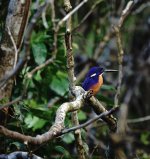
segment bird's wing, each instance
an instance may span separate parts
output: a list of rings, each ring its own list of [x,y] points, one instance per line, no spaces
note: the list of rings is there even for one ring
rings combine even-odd
[[[82,88],[86,91],[88,91],[91,87],[92,86],[96,83],[95,82],[92,78],[86,78],[82,84]]]

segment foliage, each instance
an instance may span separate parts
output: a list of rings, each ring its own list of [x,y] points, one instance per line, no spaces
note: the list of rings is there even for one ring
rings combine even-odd
[[[52,56],[54,38],[53,23],[49,9],[46,15],[47,21],[49,28],[45,29],[43,25],[43,21],[40,19],[37,23],[32,34],[30,46],[30,59],[28,63],[16,78],[16,84],[14,87],[12,95],[12,100],[21,95],[26,86],[27,87],[26,98],[17,104],[14,103],[13,116],[8,123],[8,127],[17,131],[34,136],[46,132],[53,123],[55,118],[55,113],[58,107],[63,103],[69,100],[69,83],[67,78],[66,57],[66,51],[64,45],[64,38],[65,28],[62,26],[58,33],[57,50],[57,57],[53,63],[37,71],[30,80],[26,75],[37,66],[43,63]],[[148,115],[150,111],[148,104],[149,97],[143,95],[148,93],[148,83],[146,75],[142,73],[142,68],[148,70],[148,66],[144,65],[147,56],[150,57],[143,50],[150,47],[148,35],[149,24],[148,23],[149,10],[145,9],[138,14],[133,15],[131,14],[121,29],[122,40],[125,52],[124,63],[124,76],[123,80],[121,101],[124,101],[128,89],[132,89],[133,83],[136,83],[137,73],[145,82],[144,87],[146,92],[142,94],[143,89],[140,82],[137,85],[133,93],[133,97],[129,103],[129,117],[136,117]],[[119,11],[120,1],[116,1],[115,5],[107,1],[103,1],[97,5],[90,16],[73,33],[73,48],[75,59],[75,68],[77,77],[88,63],[90,66],[101,65],[105,67],[114,69],[118,67],[117,56],[117,49],[114,38],[110,39],[100,56],[96,61],[93,57],[96,47],[102,42],[104,37],[111,28],[111,26],[118,18],[120,14]],[[48,158],[71,158],[74,154],[76,157],[73,132],[62,136],[57,139],[38,147],[35,152],[41,156],[45,156]],[[109,135],[108,128],[98,123],[99,124],[94,123],[87,130],[83,130],[83,137],[89,148],[89,153],[96,156],[101,156],[106,158],[106,150]],[[134,125],[130,125],[135,139],[138,139],[141,145],[141,148],[135,147],[135,153],[145,159],[149,159],[150,153],[146,146],[149,146],[149,123],[145,125],[140,124]],[[114,97],[116,92],[117,80],[117,74],[112,74],[110,75],[104,74],[104,84],[97,97],[105,104],[108,109],[114,106]],[[94,1],[89,1],[86,5],[73,15],[73,29],[79,23],[95,3]],[[6,139],[7,148],[4,148],[5,153],[17,150],[27,150],[20,142],[15,142],[9,139]],[[77,113],[81,124],[93,116],[93,111],[85,107]],[[56,2],[55,1],[56,21],[61,19],[63,11],[62,1]],[[70,120],[72,115],[68,114],[65,123],[67,128],[73,126]],[[47,106],[56,96],[59,100],[50,107]],[[32,2],[31,12],[32,16],[35,11],[33,5],[36,2]],[[74,8],[77,5],[75,1],[71,1]],[[139,130],[138,134],[134,133],[134,128]],[[138,7],[133,8],[133,14],[136,10]],[[78,83],[81,84],[84,77]],[[143,61],[138,60],[143,57]],[[141,131],[144,128],[146,132]],[[140,69],[140,63],[142,66]]]

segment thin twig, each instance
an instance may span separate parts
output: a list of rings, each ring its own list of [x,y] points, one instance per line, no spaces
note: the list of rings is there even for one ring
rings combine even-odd
[[[57,97],[55,97],[48,102],[47,107],[50,108],[62,98],[55,96]]]
[[[132,13],[134,15],[138,14],[144,10],[145,8],[150,7],[150,2],[145,3],[143,4]]]
[[[126,135],[127,123],[128,108],[126,104],[124,102],[122,105],[121,103],[119,114],[118,124],[117,122],[118,126],[117,124],[117,131],[118,135],[124,135],[125,136]]]
[[[96,48],[94,52],[94,57],[93,57],[95,61],[100,55],[101,55],[103,51],[106,46],[106,45],[110,39],[114,36],[114,34],[113,30],[112,30],[108,31],[108,32],[99,43],[99,44]]]
[[[19,102],[24,99],[26,93],[28,88],[29,82],[27,82],[24,86],[23,90],[20,96],[9,102],[5,104],[1,105],[0,106],[0,110],[4,108],[6,108],[10,106]]]
[[[51,0],[51,16],[53,25],[53,29],[55,29],[56,26],[55,21],[56,16],[55,13],[55,9],[54,0]]]
[[[104,112],[107,112],[107,110],[99,100],[93,96],[89,99],[88,100],[88,105],[93,108],[94,112],[98,115]],[[107,116],[102,119],[107,123],[109,127],[112,132],[115,132],[117,128],[117,120],[114,116],[110,115],[111,116]]]
[[[127,123],[131,124],[129,123],[137,123],[144,122],[150,120],[150,115],[146,116],[139,118],[133,119],[129,119],[128,118]]]
[[[12,42],[15,52],[15,56],[14,67],[13,68],[17,67],[16,66],[17,61],[18,57],[18,50],[14,39],[12,35],[9,27],[7,27],[8,31],[8,33]]]
[[[131,0],[127,3],[127,4],[125,8],[122,12],[121,16],[118,23],[118,27],[121,28],[123,24],[123,23],[128,15],[129,15],[130,12],[132,7],[133,7],[134,2]]]
[[[105,0],[99,0],[95,2],[92,6],[90,10],[83,18],[80,22],[72,31],[74,31],[78,29],[87,19],[92,13],[97,6],[98,5]]]
[[[116,108],[113,108],[106,112],[104,112],[92,119],[91,119],[88,121],[84,123],[74,127],[68,129],[64,129],[62,132],[62,134],[68,133],[76,130],[79,129],[89,126],[91,124],[92,124],[99,119],[110,115],[111,114],[112,114],[117,111],[119,107],[114,107]]]
[[[70,18],[68,17],[70,17],[78,10],[89,0],[84,0],[78,5],[70,12],[61,20],[59,22],[57,26],[57,31],[61,25],[66,21]]]
[[[115,98],[114,106],[118,106],[120,94],[121,92],[121,88],[123,73],[123,67],[122,65],[123,61],[123,57],[124,53],[121,40],[120,32],[121,26],[122,28],[123,23],[129,14],[132,7],[134,3],[132,2],[134,1],[129,1],[126,6],[124,10],[123,10],[120,18],[117,25],[112,28],[114,29],[116,36],[117,40],[118,54],[118,59],[119,67],[118,71],[119,69],[118,80],[118,84],[116,93]]]
[[[8,107],[21,101],[22,100],[22,96],[20,96],[11,101],[1,106],[0,104],[0,110]]]
[[[27,76],[28,78],[32,78],[33,74],[39,70],[45,67],[51,63],[53,63],[56,57],[54,56],[51,57],[51,58],[47,60],[43,63],[40,65],[36,67],[31,71],[27,73]]]
[[[118,83],[117,90],[116,92],[114,104],[115,107],[119,105],[119,100],[121,92],[121,87],[123,75],[123,60],[124,52],[122,44],[120,31],[123,24],[123,23],[129,14],[133,5],[134,2],[133,1],[129,1],[126,6],[124,10],[123,10],[117,25],[113,27],[116,37],[118,52],[118,62],[119,66]],[[125,102],[120,106],[119,116],[117,126],[117,132],[116,134],[112,134],[112,140],[115,146],[116,143],[116,145],[123,142],[125,145],[124,141],[125,143],[124,139],[127,138],[126,132],[127,130],[127,121],[128,109],[126,101],[128,101],[129,97],[127,97]],[[122,148],[118,147],[117,147],[115,151],[115,154],[117,158],[127,158],[127,156],[125,152]],[[128,141],[128,144],[130,148],[131,146],[131,141]],[[131,95],[129,92],[129,96],[131,97]],[[127,146],[126,148],[128,149]]]
[[[124,7],[125,3],[125,1],[123,0],[121,0],[120,5],[118,9],[117,14],[120,15]]]
[[[44,10],[42,14],[42,16],[43,26],[46,28],[44,29],[48,29],[49,26],[48,25],[46,18],[46,10]]]
[[[118,27],[113,28],[115,29],[117,41],[118,51],[118,60],[119,66],[118,71],[119,69],[118,78],[118,84],[116,93],[115,98],[114,104],[115,102],[114,106],[118,106],[119,102],[119,99],[121,91],[121,87],[123,74],[123,66],[122,65],[124,52],[122,46],[120,34],[120,31]]]
[[[78,154],[78,158],[83,159],[85,159],[85,153],[86,153],[84,149],[82,138],[81,134],[81,130],[80,129],[76,129],[74,132],[75,139],[76,143],[76,146]],[[72,113],[72,121],[75,126],[79,126],[78,114],[76,110],[75,112]]]

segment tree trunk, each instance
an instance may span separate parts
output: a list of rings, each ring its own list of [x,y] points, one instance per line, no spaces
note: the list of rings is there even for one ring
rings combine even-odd
[[[17,49],[18,51],[21,46],[21,45],[25,28],[27,23],[29,11],[30,3],[32,1],[28,0],[23,1],[19,0],[10,0],[9,5],[8,3],[7,17],[6,15],[5,25],[2,36],[0,47],[0,79],[11,70],[13,69],[15,60],[16,53],[14,45],[12,41],[12,38],[14,41]],[[10,79],[0,90],[0,99],[2,99],[3,97],[4,101],[10,100],[9,99],[11,95],[13,84],[13,79]]]
[[[15,49],[15,45],[17,50],[19,50],[20,49],[25,29],[28,19],[29,12],[31,0],[24,0],[26,1],[20,0],[0,0],[0,10],[1,8],[0,15],[0,25],[1,29],[0,33],[2,33],[2,35],[0,43],[0,79],[10,72],[14,67],[15,60],[17,51],[16,53]],[[13,87],[13,83],[14,79],[12,78],[1,88],[0,89],[0,105],[8,102],[11,96],[12,89]],[[7,122],[7,118],[9,113],[9,109],[7,107],[6,109],[0,110],[0,124],[1,124],[5,125]]]

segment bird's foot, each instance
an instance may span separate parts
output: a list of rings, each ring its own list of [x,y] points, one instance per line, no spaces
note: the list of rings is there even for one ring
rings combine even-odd
[[[88,99],[92,97],[94,94],[93,95],[93,90],[90,89],[87,93],[86,99],[87,97]]]

